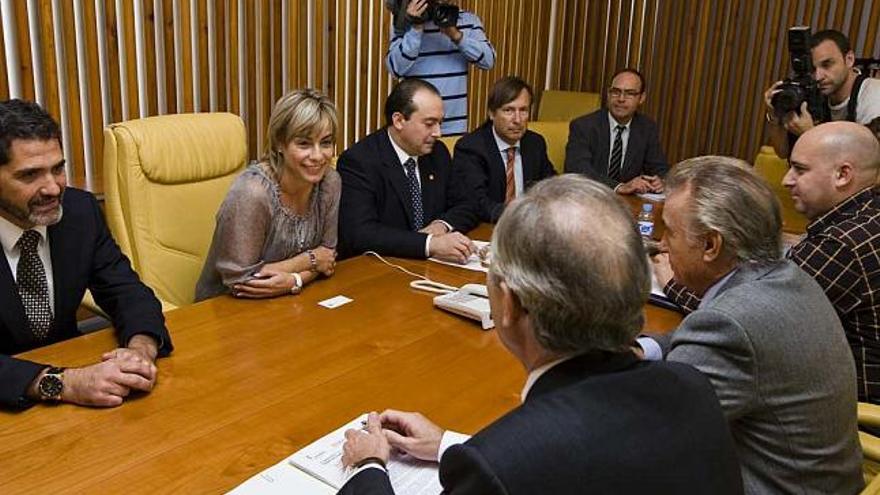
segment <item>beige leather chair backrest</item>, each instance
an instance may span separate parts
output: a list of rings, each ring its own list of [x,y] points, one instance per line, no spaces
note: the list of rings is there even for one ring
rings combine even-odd
[[[451,156],[454,152],[454,148],[456,143],[461,136],[455,135],[457,136],[441,137],[440,139],[446,146]]]
[[[105,209],[109,228],[145,283],[153,289],[166,307],[183,305],[193,302],[195,285],[211,242],[215,225],[215,215],[232,182],[247,163],[247,144],[244,124],[238,116],[228,113],[201,113],[157,116],[109,125],[104,131],[104,155]]]
[[[755,160],[754,166],[755,172],[766,180],[776,194],[781,204],[784,229],[789,232],[801,232],[805,231],[808,220],[794,209],[794,203],[789,192],[782,184],[782,180],[788,169],[788,161],[778,156],[772,146],[762,146]]]
[[[558,174],[563,173],[569,129],[569,121],[533,121],[528,124],[528,129],[543,136],[547,144],[547,150],[548,156]]]
[[[569,121],[599,109],[601,105],[601,95],[598,93],[552,90],[544,90],[541,96],[537,119],[539,121]]]

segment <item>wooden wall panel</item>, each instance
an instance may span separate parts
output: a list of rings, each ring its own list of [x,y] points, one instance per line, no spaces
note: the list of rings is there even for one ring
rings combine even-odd
[[[22,98],[32,100],[35,98],[34,77],[31,55],[30,40],[27,21],[28,15],[25,1],[18,1],[14,3],[15,14],[18,24],[16,31],[17,37],[19,64],[21,74],[22,92]]]
[[[11,18],[0,23],[0,54],[3,49],[2,29],[15,29],[17,64],[0,59],[0,98],[10,97],[10,76],[21,80],[21,97],[34,98],[42,87],[42,103],[54,117],[66,120],[65,146],[75,185],[85,186],[85,169],[92,167],[92,187],[100,193],[101,130],[105,113],[112,122],[140,117],[139,84],[145,93],[145,115],[215,110],[240,114],[245,121],[251,158],[260,157],[271,106],[285,90],[313,86],[324,91],[337,103],[340,117],[338,152],[384,124],[383,106],[392,81],[384,62],[391,32],[391,17],[381,0],[39,0],[30,4],[23,0],[4,10]],[[496,66],[487,72],[472,67],[469,85],[469,125],[474,128],[486,118],[485,102],[493,82],[507,74],[520,75],[536,89],[536,103],[545,88],[603,92],[613,71],[630,65],[644,72],[648,82],[648,100],[643,110],[660,124],[664,147],[671,161],[706,153],[731,154],[751,161],[765,138],[762,91],[789,71],[785,29],[791,25],[808,24],[815,29],[836,26],[850,36],[858,56],[880,58],[880,0],[609,0],[459,0],[460,6],[479,15],[496,50]],[[39,39],[31,39],[27,18],[37,15]],[[136,31],[142,31],[143,60],[138,60]],[[85,29],[78,41],[75,21],[78,14]],[[103,61],[98,60],[99,45],[107,45]],[[31,55],[30,44],[40,48],[37,60]],[[102,61],[108,76],[103,82],[99,76]],[[104,25],[98,26],[98,8],[103,9]],[[79,70],[88,72],[81,82]]]
[[[880,1],[788,0],[731,0],[666,2],[661,0],[613,0],[609,2],[558,0],[556,41],[560,43],[553,58],[561,67],[552,68],[551,89],[601,92],[613,70],[628,64],[642,71],[648,81],[648,101],[642,110],[658,121],[665,149],[671,161],[708,153],[730,154],[751,161],[765,140],[763,91],[788,73],[787,27],[806,23],[815,29],[840,28],[852,39],[857,56],[879,57]],[[587,20],[579,23],[573,20],[584,15],[586,5]]]
[[[5,30],[4,26],[5,22],[0,23],[0,54],[4,54],[0,59],[0,93],[5,99],[10,95],[9,82],[9,71],[15,68],[9,69],[7,58],[5,55]],[[0,12],[0,20],[3,20],[3,16]]]

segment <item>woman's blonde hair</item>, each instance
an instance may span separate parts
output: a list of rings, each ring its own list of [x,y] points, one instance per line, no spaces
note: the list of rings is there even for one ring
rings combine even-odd
[[[280,149],[290,143],[295,137],[309,137],[328,128],[335,142],[338,123],[337,113],[334,103],[322,93],[316,90],[308,88],[293,91],[281,97],[275,104],[269,119],[264,158],[277,171],[282,165]]]

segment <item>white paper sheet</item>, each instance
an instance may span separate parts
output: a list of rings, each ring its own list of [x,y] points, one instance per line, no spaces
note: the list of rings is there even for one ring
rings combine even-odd
[[[341,460],[344,441],[344,432],[349,429],[361,429],[366,420],[366,415],[362,415],[300,450],[288,458],[290,465],[298,468],[337,489],[344,485],[350,473],[343,466]],[[387,465],[390,482],[398,495],[437,495],[443,490],[439,482],[437,463],[420,461],[412,457],[393,453]]]
[[[665,193],[638,193],[637,196],[641,198],[649,201],[660,202],[665,202]]]
[[[489,269],[481,264],[479,256],[476,254],[472,254],[468,259],[467,264],[461,264],[442,260],[434,258],[429,258],[429,260],[434,262],[457,267],[474,271],[478,271],[487,273]],[[489,242],[483,241],[473,241],[476,246],[478,251],[490,243]]]
[[[289,464],[288,460],[284,459],[277,464],[252,477],[228,493],[228,495],[283,495],[298,494],[321,495],[334,495],[337,490]]]

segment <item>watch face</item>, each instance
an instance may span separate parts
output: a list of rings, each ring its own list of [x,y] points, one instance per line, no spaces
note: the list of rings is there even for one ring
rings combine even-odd
[[[56,375],[45,375],[40,381],[38,386],[41,397],[45,399],[52,399],[60,397],[63,387],[63,383],[60,377]]]

